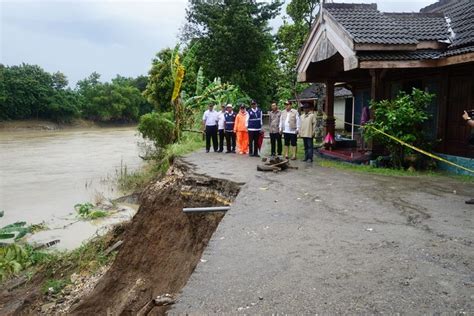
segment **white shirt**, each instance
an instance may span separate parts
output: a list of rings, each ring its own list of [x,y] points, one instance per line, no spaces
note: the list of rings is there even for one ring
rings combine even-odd
[[[249,116],[247,112],[246,121],[246,126],[248,129],[248,126]],[[263,126],[263,112],[260,118],[261,127],[262,126]],[[253,111],[255,113],[257,112],[258,108],[252,108],[248,111]],[[262,129],[254,129],[253,130],[252,128],[247,130],[251,131],[259,131]]]
[[[224,111],[220,111],[219,113],[218,111],[218,128],[219,130],[223,130],[225,127],[225,120],[224,113],[225,113]]]
[[[294,131],[293,132],[290,128],[289,120],[290,116],[289,114],[286,115],[286,119],[284,123],[283,129],[283,133],[288,133],[295,134],[299,131],[301,126],[300,121],[300,117],[298,112],[296,112],[296,130]]]
[[[217,124],[218,118],[218,112],[214,111],[215,110],[209,111],[211,110],[206,110],[204,113],[203,118],[203,122],[204,122],[206,126],[214,126]]]

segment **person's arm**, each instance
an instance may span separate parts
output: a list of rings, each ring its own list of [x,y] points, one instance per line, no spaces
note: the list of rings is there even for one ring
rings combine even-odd
[[[301,126],[300,117],[299,113],[296,110],[296,133],[298,134],[300,130]]]
[[[261,126],[263,129],[263,112],[264,111],[260,110],[261,115],[260,120]]]
[[[207,111],[205,111],[203,115],[202,124],[202,129],[204,132],[205,128],[207,116],[206,113],[207,115]]]
[[[237,131],[237,127],[240,121],[240,116],[238,115],[237,114],[234,122],[234,132],[236,133]]]
[[[315,137],[316,133],[316,117],[314,113],[312,115],[313,132],[312,137]]]
[[[473,118],[469,117],[468,113],[465,111],[464,110],[463,118],[467,123],[470,127],[474,127],[474,122]]]
[[[284,125],[283,120],[283,115],[280,115],[279,124],[279,129],[280,135],[283,131],[283,123]]]

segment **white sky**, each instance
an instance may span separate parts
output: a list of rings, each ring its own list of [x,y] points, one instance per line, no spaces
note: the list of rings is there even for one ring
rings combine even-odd
[[[102,80],[109,80],[117,74],[125,76],[135,76],[147,73],[155,53],[166,47],[174,47],[178,40],[179,29],[185,22],[186,0],[13,0],[0,0],[0,63],[7,65],[16,65],[22,63],[37,64],[50,72],[61,71],[66,74],[72,87],[79,80],[96,71],[102,75]],[[337,0],[333,2],[377,3],[380,11],[415,11],[436,1],[434,0]],[[271,23],[275,29],[280,24],[281,17]]]

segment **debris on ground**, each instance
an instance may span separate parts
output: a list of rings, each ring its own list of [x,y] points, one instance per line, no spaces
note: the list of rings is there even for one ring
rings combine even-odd
[[[291,166],[288,159],[283,159],[279,157],[271,157],[267,158],[263,158],[262,161],[264,164],[257,165],[257,170],[260,171],[266,171],[279,172],[283,170],[290,169],[298,169],[298,167],[295,167]]]

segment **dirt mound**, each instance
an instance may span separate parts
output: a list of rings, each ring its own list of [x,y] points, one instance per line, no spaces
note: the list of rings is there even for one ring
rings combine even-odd
[[[140,311],[153,314],[163,314],[166,307],[152,306],[151,312],[149,302],[158,296],[168,293],[175,294],[184,286],[197,264],[213,233],[224,215],[223,213],[198,213],[186,214],[182,212],[182,207],[212,206],[229,204],[235,197],[240,189],[235,183],[193,174],[189,167],[180,163],[176,163],[164,179],[149,185],[140,198],[140,208],[124,235],[124,243],[113,264],[94,290],[88,297],[82,299],[71,313],[78,315],[136,314]]]

